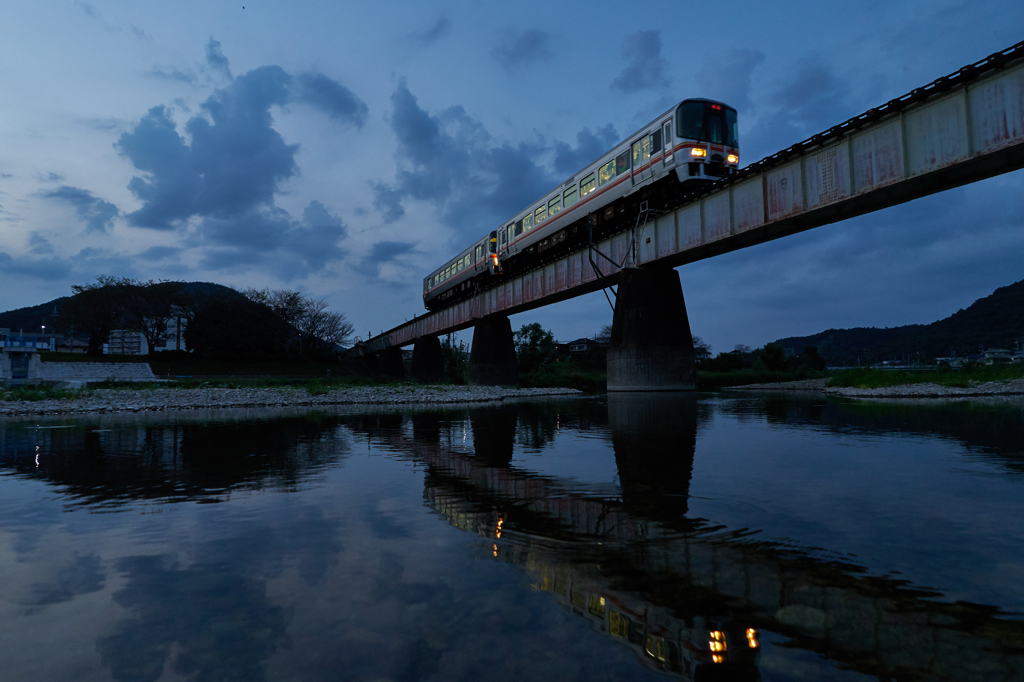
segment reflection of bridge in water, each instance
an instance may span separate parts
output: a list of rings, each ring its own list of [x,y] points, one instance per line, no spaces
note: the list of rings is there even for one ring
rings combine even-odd
[[[425,497],[429,505],[454,526],[484,537],[483,549],[498,560],[517,564],[533,577],[536,588],[551,592],[567,610],[591,621],[594,627],[634,650],[643,664],[689,679],[757,679],[758,630],[780,633],[794,646],[836,661],[839,666],[885,679],[964,680],[1018,680],[1024,678],[1024,622],[1005,619],[997,608],[960,602],[940,603],[941,595],[891,578],[870,576],[864,568],[816,550],[757,540],[753,532],[729,530],[685,515],[698,423],[698,404],[692,396],[610,396],[607,416],[621,485],[620,496],[578,493],[579,486],[510,466],[515,440],[542,430],[544,420],[558,422],[557,405],[525,407],[536,414],[522,416],[515,405],[464,412],[414,413],[410,424],[402,415],[346,418],[350,427],[427,466]],[[593,413],[590,420],[600,434],[603,415]]]

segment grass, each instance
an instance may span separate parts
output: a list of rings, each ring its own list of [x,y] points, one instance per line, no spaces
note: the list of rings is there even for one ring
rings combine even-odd
[[[78,390],[56,389],[50,386],[40,385],[25,385],[6,388],[0,388],[0,401],[19,402],[19,401],[34,402],[45,400],[58,400],[74,398],[81,394]]]
[[[966,388],[978,383],[1005,381],[1024,378],[1024,364],[1011,364],[977,365],[963,368],[957,371],[945,370],[923,370],[919,371],[885,370],[862,368],[843,370],[834,373],[828,384],[833,387],[870,388],[884,388],[910,384],[931,383],[946,387]]]
[[[795,371],[776,371],[752,369],[735,370],[726,372],[711,372],[703,370],[698,367],[697,372],[696,384],[698,390],[716,390],[727,387],[751,384],[787,382],[826,378],[830,376],[828,372],[819,372],[803,369]]]

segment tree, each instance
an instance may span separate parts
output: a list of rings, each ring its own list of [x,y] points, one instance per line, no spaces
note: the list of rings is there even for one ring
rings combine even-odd
[[[345,345],[349,342],[354,332],[354,325],[346,319],[344,314],[327,310],[328,305],[322,297],[321,299],[305,299],[304,311],[297,321],[296,326],[300,334],[301,348],[313,353],[323,353],[332,352],[336,346]]]
[[[597,342],[606,345],[610,344],[611,340],[612,325],[607,324],[602,326],[593,339]]]
[[[514,339],[519,370],[523,373],[529,373],[554,359],[556,348],[552,332],[548,330],[543,329],[539,323],[532,323],[523,326],[520,330],[514,333]]]
[[[692,335],[691,338],[693,347],[698,356],[711,357],[712,350],[712,346],[697,335]]]
[[[298,291],[247,288],[241,292],[248,300],[267,307],[274,312],[285,325],[279,329],[283,335],[281,342],[286,345],[291,344],[302,354],[331,352],[336,346],[349,344],[354,333],[354,327],[343,313],[329,311],[325,298],[316,299],[305,296]]]
[[[285,345],[282,340],[286,335],[285,324],[277,314],[266,305],[239,297],[216,294],[199,297],[192,319],[184,331],[185,340],[189,348],[199,356],[214,358],[234,358],[257,359],[280,356],[285,352]]]
[[[149,352],[154,352],[156,348],[165,337],[170,320],[179,315],[185,301],[182,292],[184,282],[163,280],[143,282],[125,278],[121,282],[124,300],[124,314],[122,328],[140,333],[147,341]]]
[[[63,303],[59,316],[59,325],[73,333],[89,334],[88,355],[103,355],[103,346],[112,331],[121,325],[125,311],[125,301],[126,279],[107,275],[99,275],[94,283],[82,285],[72,285],[73,296]]]

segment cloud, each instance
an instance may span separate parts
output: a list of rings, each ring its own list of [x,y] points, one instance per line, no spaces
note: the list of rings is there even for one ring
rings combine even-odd
[[[320,73],[304,74],[295,79],[278,66],[262,66],[238,77],[209,97],[201,106],[201,113],[190,118],[183,127],[190,143],[179,133],[165,106],[152,107],[133,129],[122,134],[115,146],[146,176],[134,176],[127,187],[144,205],[127,216],[130,225],[160,230],[172,230],[194,216],[226,221],[264,209],[272,209],[280,183],[298,174],[295,158],[298,146],[286,144],[274,127],[270,107],[296,101],[308,102],[342,122],[361,127],[367,116],[367,106],[348,89]],[[207,47],[208,56],[217,64],[220,46],[214,40]]]
[[[105,233],[112,224],[114,218],[120,214],[119,209],[113,204],[100,199],[87,190],[65,185],[54,190],[41,193],[42,198],[50,199],[75,206],[77,218],[82,222],[86,223],[86,231],[93,233]]]
[[[37,231],[34,231],[29,234],[29,252],[38,255],[50,255],[54,253],[54,249],[51,243]]]
[[[175,68],[166,69],[159,67],[154,67],[148,72],[149,75],[159,79],[185,83],[190,84],[194,84],[197,80],[197,76],[194,72]]]
[[[478,238],[552,188],[568,174],[578,170],[617,141],[614,127],[607,125],[593,132],[586,128],[577,135],[577,146],[542,140],[514,144],[496,141],[481,123],[469,116],[461,106],[452,106],[434,115],[422,109],[403,80],[391,96],[392,108],[389,122],[398,141],[396,156],[397,171],[393,182],[371,181],[375,207],[387,223],[403,217],[405,203],[411,200],[427,202],[438,210],[441,223],[453,230],[457,248]]]
[[[54,172],[49,172],[44,174],[40,173],[36,174],[36,179],[42,182],[59,182],[65,180],[65,176]]]
[[[156,262],[166,260],[177,260],[183,251],[181,248],[166,246],[154,246],[135,256],[140,259],[152,262]]]
[[[220,42],[215,40],[211,37],[205,48],[206,63],[213,71],[218,73],[228,80],[232,78],[229,66],[229,61],[222,51]]]
[[[422,31],[414,31],[406,35],[407,40],[421,48],[426,48],[436,43],[450,32],[451,22],[447,16],[441,16],[434,25],[429,28]]]
[[[395,259],[398,257],[414,251],[414,244],[409,242],[385,241],[375,243],[372,247],[371,252],[366,259],[369,264],[378,265]]]
[[[203,247],[204,256],[200,264],[204,268],[221,271],[233,271],[259,265],[286,281],[324,272],[331,263],[342,260],[346,253],[339,243],[346,235],[347,231],[342,219],[330,213],[319,201],[313,201],[305,208],[301,221],[293,220],[286,211],[276,207],[255,209],[244,214],[223,218],[212,217],[204,219],[196,228],[194,245]]]
[[[368,114],[368,106],[349,89],[319,72],[313,71],[297,75],[295,79],[293,97],[294,101],[307,103],[322,111],[334,120],[360,127],[365,124]]]
[[[787,77],[774,84],[759,111],[756,121],[741,144],[748,160],[754,161],[787,147],[860,113],[853,101],[848,82],[836,74],[823,58],[815,54],[806,54],[792,68],[785,70]]]
[[[523,31],[512,31],[507,33],[499,40],[492,53],[503,69],[510,72],[524,67],[531,63],[548,61],[552,56],[550,46],[550,36],[547,32],[536,29],[528,29]]]
[[[754,106],[751,97],[752,74],[755,68],[765,61],[765,54],[759,50],[747,48],[732,48],[705,58],[700,69],[694,76],[700,89],[699,96],[722,101],[741,111],[748,110]]]
[[[555,156],[553,164],[556,171],[564,175],[575,173],[599,157],[613,147],[620,139],[613,125],[609,123],[593,133],[588,127],[577,133],[577,145],[574,149],[569,144],[560,141],[555,144]]]
[[[634,33],[625,38],[620,49],[627,65],[611,84],[611,88],[626,93],[632,93],[648,90],[657,90],[666,88],[670,82],[667,72],[667,61],[661,56],[662,45],[660,30],[647,30]]]
[[[14,175],[9,173],[0,173],[0,179],[9,179],[14,177]]]

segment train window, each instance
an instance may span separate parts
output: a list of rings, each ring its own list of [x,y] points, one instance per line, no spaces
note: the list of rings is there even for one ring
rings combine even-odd
[[[642,151],[641,154],[641,161],[645,162],[649,160],[651,155],[651,136],[645,136],[642,141],[641,146]]]
[[[660,128],[653,132],[650,138],[651,140],[651,154],[655,154],[661,151],[662,147],[662,132]]]
[[[546,219],[547,215],[547,205],[543,205],[535,210],[535,223],[538,225],[542,223]]]
[[[664,125],[663,130],[663,137],[666,149],[666,153],[669,154],[673,153],[672,128],[672,123],[670,118]]]
[[[677,108],[677,136],[684,139],[703,140],[704,106],[703,102],[684,102]]]
[[[738,147],[738,136],[737,113],[734,109],[727,107],[725,109],[726,130],[727,134],[726,144],[731,147]]]
[[[525,232],[531,229],[534,225],[534,221],[533,214],[527,214],[522,220],[522,231]]]
[[[476,260],[478,260],[482,259],[483,255],[483,246],[479,244],[476,248]]]
[[[550,216],[554,216],[556,214],[562,209],[561,196],[557,196],[550,200],[548,206],[548,212]]]
[[[641,145],[640,140],[632,144],[632,151],[633,169],[636,170],[638,169],[641,163]]]
[[[580,197],[585,196],[595,190],[595,174],[591,173],[582,180],[580,186]]]
[[[630,168],[630,159],[629,150],[624,150],[616,159],[616,174],[620,174],[627,173]]]
[[[519,232],[521,232],[521,224],[518,222],[513,225],[511,223],[507,228],[507,241],[510,245],[513,240],[515,235]],[[519,226],[517,231],[516,226]]]
[[[615,168],[616,164],[614,159],[601,167],[598,173],[599,185],[603,186],[612,180],[616,174]]]
[[[567,208],[572,205],[576,203],[577,197],[577,188],[574,186],[565,191],[563,196],[564,198],[564,206]]]

